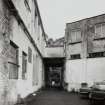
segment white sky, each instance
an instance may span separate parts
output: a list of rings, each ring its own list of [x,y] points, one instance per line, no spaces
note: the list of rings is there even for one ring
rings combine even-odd
[[[55,39],[60,37],[64,36],[65,32],[65,27],[66,23],[68,23],[79,20],[85,18],[98,15],[103,14],[105,13],[105,0],[37,0],[39,5],[39,9],[41,14],[42,19],[45,31],[49,37],[51,37]]]

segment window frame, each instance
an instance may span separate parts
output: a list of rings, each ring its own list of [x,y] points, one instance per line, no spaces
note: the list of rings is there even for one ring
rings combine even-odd
[[[105,22],[101,22],[103,23],[99,23],[95,24],[95,35],[94,39],[100,39],[105,38],[105,35],[102,34],[104,34],[103,31],[103,24],[105,27]],[[99,26],[100,24],[101,30],[100,34],[99,34],[96,32],[98,24]]]
[[[105,51],[101,52],[96,52],[88,53],[88,57],[86,58],[100,58],[105,57]]]
[[[69,31],[69,39],[68,37],[69,41],[68,40],[69,44],[74,44],[83,42],[82,41],[82,34],[81,29],[73,29]],[[73,37],[72,32],[75,32],[75,40],[73,40],[72,35]],[[77,38],[78,34],[76,33],[80,32],[80,36],[78,37]],[[71,39],[70,40],[70,38],[71,38]]]
[[[27,78],[25,74],[27,73],[27,55],[23,50],[22,53],[22,78],[23,80],[27,79]],[[24,62],[24,60],[25,60],[25,61]],[[25,67],[24,68],[24,66],[25,66]]]
[[[19,67],[19,48],[14,42],[10,40],[10,46],[14,47],[16,50],[16,62],[13,62],[8,60],[8,64],[9,74],[9,80],[14,80],[12,79],[16,80],[15,79],[17,80],[19,75],[18,72],[19,68],[18,70]],[[14,75],[17,77],[13,77],[15,76],[10,74],[11,72],[9,68],[10,65],[15,66],[17,69],[17,71],[14,72],[18,74]],[[10,54],[10,51],[9,52]],[[10,56],[10,55],[9,54],[9,56]]]
[[[31,63],[32,63],[32,51],[31,47],[28,47],[28,62]]]

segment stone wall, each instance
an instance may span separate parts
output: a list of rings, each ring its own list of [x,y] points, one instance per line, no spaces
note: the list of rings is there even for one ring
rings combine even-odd
[[[8,87],[8,59],[7,61],[8,57],[9,41],[9,35],[10,37],[9,28],[9,24],[10,26],[9,19],[10,19],[9,16],[9,12],[4,3],[3,0],[0,0],[0,105],[8,105],[7,99],[9,90]]]
[[[29,4],[32,11],[32,12],[26,10],[28,9],[24,6],[23,0],[10,0],[9,3],[11,2],[15,4],[13,5],[17,8],[10,8],[12,6],[10,6],[11,4],[8,6],[6,2],[9,0],[0,0],[0,105],[13,105],[17,102],[18,98],[23,98],[30,94],[31,93],[36,91],[42,87],[42,85],[44,85],[42,76],[43,74],[43,65],[42,56],[43,55],[44,51],[45,43],[46,45],[45,39],[43,35],[42,30],[38,31],[37,32],[37,36],[41,36],[40,37],[37,41],[31,39],[35,39],[32,37],[35,37],[35,34],[31,27],[35,30],[35,28],[32,23],[33,23],[34,15],[30,13],[35,12],[35,9],[33,9],[35,5],[36,4],[32,5],[33,4],[32,1],[34,0],[29,0]],[[9,65],[8,67],[10,43],[11,41],[16,45],[19,47],[18,63],[18,79],[9,79]],[[27,55],[27,71],[26,75],[27,79],[25,80],[22,79],[22,54],[23,50]],[[33,84],[33,75],[33,71],[35,71],[37,69],[37,78],[38,83],[34,85]],[[29,55],[28,48],[30,47],[32,51],[32,60],[30,63],[28,60],[28,53]],[[38,56],[38,65],[33,63],[33,55]],[[34,69],[33,65],[37,65],[37,68],[35,68]],[[30,33],[30,38],[29,36]],[[14,9],[18,9],[16,10]],[[19,11],[17,12],[15,11]],[[19,14],[17,13],[19,12]],[[41,24],[40,27],[41,28]],[[36,47],[35,45],[36,43]],[[27,20],[28,19],[30,20]],[[42,55],[41,54],[42,53]]]

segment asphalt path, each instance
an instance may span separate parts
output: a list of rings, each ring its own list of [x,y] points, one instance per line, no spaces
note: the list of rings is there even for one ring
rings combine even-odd
[[[65,91],[52,89],[51,90],[47,89],[49,90],[44,90],[39,92],[36,96],[33,96],[32,100],[27,103],[27,105],[89,105],[89,103],[90,105],[89,100],[85,99],[81,99],[77,93],[69,93]]]

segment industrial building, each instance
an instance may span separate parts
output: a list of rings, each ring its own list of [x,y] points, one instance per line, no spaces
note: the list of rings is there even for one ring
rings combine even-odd
[[[46,44],[46,34],[45,34],[40,14],[38,7],[37,1],[35,0],[0,0],[0,105],[14,105],[20,98],[24,98],[25,97],[31,93],[38,90],[39,89],[44,85],[43,61],[42,57],[43,57]]]
[[[84,19],[74,22],[66,24],[65,36],[54,41],[53,39],[49,39],[44,30],[43,24],[38,6],[37,0],[0,0],[0,105],[13,105],[30,94],[35,93],[43,87],[58,87],[62,89],[66,89],[68,92],[73,90],[78,91],[82,82],[87,82],[91,86],[95,82],[105,80],[105,65],[104,67],[105,57],[105,14]]]
[[[65,49],[66,59],[65,65],[66,69],[66,77],[65,75],[67,86],[68,84],[68,91],[70,91],[73,89],[77,90],[80,88],[80,84],[83,82],[85,82],[89,84],[90,87],[94,82],[101,81],[105,80],[105,68],[104,64],[105,60],[105,14],[103,14],[101,15],[92,17],[69,23],[66,24],[65,38],[66,46],[65,44],[66,51]]]

